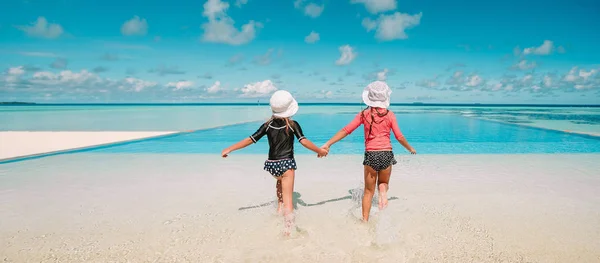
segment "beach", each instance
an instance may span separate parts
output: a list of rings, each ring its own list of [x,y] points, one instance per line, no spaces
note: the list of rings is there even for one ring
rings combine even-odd
[[[391,179],[388,208],[380,212],[374,204],[370,222],[362,224],[360,204],[363,184],[362,152],[364,145],[360,132],[335,145],[328,157],[320,159],[296,143],[297,170],[294,193],[296,227],[289,238],[283,236],[283,218],[275,213],[275,181],[263,168],[269,146],[265,139],[224,159],[218,155],[223,148],[253,133],[269,115],[268,107],[235,106],[30,106],[0,108],[0,243],[0,259],[9,262],[444,262],[600,262],[600,196],[596,193],[600,186],[600,144],[598,140],[597,109],[547,109],[394,107],[403,133],[417,150],[418,155],[410,155],[394,142],[397,161]],[[307,137],[320,145],[348,122],[361,108],[353,106],[305,106],[294,119],[300,122]]]
[[[10,163],[0,166],[0,213],[3,218],[0,229],[0,255],[8,262],[292,262],[596,262],[600,259],[600,220],[598,188],[600,184],[598,154],[524,155],[398,155],[391,182],[389,207],[383,211],[372,210],[372,220],[365,225],[359,221],[360,209],[355,199],[360,196],[362,173],[361,155],[336,155],[334,150],[328,158],[318,159],[311,155],[299,155],[295,192],[297,230],[288,238],[282,237],[283,219],[274,213],[275,181],[261,167],[266,156],[232,154],[227,160],[216,155],[194,154],[65,154],[27,161],[28,165]]]
[[[110,131],[93,132],[87,131],[80,132],[74,131],[30,131],[5,131],[0,133],[0,161],[33,156],[37,156],[43,154],[57,153],[107,145],[144,139],[154,138],[176,133],[175,131],[166,132]]]

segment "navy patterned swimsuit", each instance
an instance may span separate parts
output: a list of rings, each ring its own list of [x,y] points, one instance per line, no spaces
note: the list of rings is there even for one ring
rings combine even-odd
[[[294,157],[294,136],[300,141],[306,139],[298,122],[290,120],[290,126],[287,125],[285,119],[280,119],[276,118],[269,122],[263,124],[255,133],[250,136],[254,143],[258,142],[264,135],[267,135],[269,144],[269,153],[268,160],[265,161],[264,170],[268,171],[273,176],[277,178],[281,176],[290,169],[296,170],[297,166]]]
[[[376,171],[386,170],[389,166],[397,164],[397,162],[394,157],[393,151],[366,151],[364,155],[364,159],[363,164],[372,167]]]

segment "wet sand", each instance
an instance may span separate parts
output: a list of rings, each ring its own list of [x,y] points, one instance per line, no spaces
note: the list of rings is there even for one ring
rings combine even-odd
[[[331,155],[324,160],[308,155],[297,156],[298,167],[295,191],[297,229],[290,238],[282,238],[283,220],[274,213],[275,180],[262,169],[263,155],[234,155],[226,160],[213,155],[185,155],[77,153],[0,165],[0,259],[9,262],[309,262],[600,262],[600,161],[599,154],[523,155],[398,155],[391,182],[389,207],[383,211],[373,209],[371,222],[364,224],[359,221],[362,172],[361,155]]]

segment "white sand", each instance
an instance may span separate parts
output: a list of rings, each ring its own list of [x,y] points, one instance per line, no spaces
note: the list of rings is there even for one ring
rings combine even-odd
[[[0,160],[54,152],[95,146],[119,142],[160,136],[174,133],[176,132],[113,132],[109,131],[101,132],[54,132],[38,131],[34,132],[12,131],[0,132]]]
[[[600,161],[599,154],[543,155],[401,155],[392,175],[389,208],[381,213],[374,209],[371,223],[358,223],[359,210],[349,191],[361,187],[362,171],[360,155],[332,155],[325,160],[302,154],[297,157],[298,167],[295,190],[298,194],[297,225],[301,230],[290,239],[281,239],[282,219],[274,215],[272,205],[240,210],[274,200],[274,180],[262,169],[263,155],[234,155],[226,160],[213,155],[104,154],[78,153],[0,165],[0,260],[11,262],[316,262],[600,262]]]

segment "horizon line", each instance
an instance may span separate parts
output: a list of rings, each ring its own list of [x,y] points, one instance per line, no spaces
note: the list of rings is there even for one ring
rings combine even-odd
[[[96,102],[88,103],[44,103],[22,102],[0,102],[0,106],[143,106],[226,106],[232,106],[236,105],[249,106],[268,106],[270,103],[262,102],[253,103],[247,102],[183,102],[179,103],[175,102],[135,102],[113,103],[100,103]],[[390,106],[472,106],[487,107],[536,107],[600,107],[600,104],[557,104],[539,103],[535,104],[519,103],[436,103],[414,102],[412,103],[390,103]],[[367,106],[363,103],[353,102],[305,102],[298,105],[317,106],[321,105],[338,106]]]

